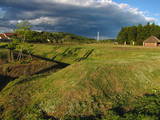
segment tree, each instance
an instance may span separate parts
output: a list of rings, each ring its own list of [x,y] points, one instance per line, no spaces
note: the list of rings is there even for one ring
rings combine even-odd
[[[128,40],[128,33],[127,26],[126,28],[122,28],[120,32],[119,32],[117,37],[117,41],[122,44],[123,43]]]
[[[29,54],[32,52],[27,52],[31,50],[29,46],[28,48],[29,45],[26,44],[28,44],[27,41],[29,37],[30,39],[31,33],[31,27],[32,27],[28,21],[24,21],[22,22],[21,22],[17,24],[17,29],[14,31],[16,32],[18,37],[17,38],[19,42],[17,46],[18,51],[19,50],[18,58],[19,62],[23,57],[23,53],[29,53]]]
[[[7,49],[8,47],[9,51],[8,56],[8,61],[10,62],[14,62],[14,53],[13,52],[16,47],[16,45],[15,41],[8,43]]]
[[[156,25],[153,23],[154,24],[147,23],[146,25],[142,25],[140,24],[137,26],[135,26],[125,27],[121,29],[117,37],[117,42],[121,43],[121,44],[125,42],[127,42],[127,44],[135,42],[136,44],[141,45],[142,45],[144,40],[148,38],[149,36],[153,35],[159,38],[160,38],[160,26]]]
[[[18,28],[14,31],[17,33],[19,38],[21,42],[25,42],[27,37],[31,36],[30,35],[29,32],[30,34],[31,27],[32,27],[28,21],[25,21],[21,22],[16,25],[17,27]]]

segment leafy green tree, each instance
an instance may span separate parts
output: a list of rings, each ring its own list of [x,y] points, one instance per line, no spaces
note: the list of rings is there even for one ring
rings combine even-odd
[[[17,44],[17,49],[19,52],[18,56],[18,60],[21,60],[23,58],[23,54],[26,53],[30,55],[30,57],[32,52],[30,51],[32,50],[30,46],[27,42],[31,36],[32,35],[31,28],[32,27],[29,22],[25,21],[22,22],[17,24],[17,29],[14,31],[16,32],[18,37],[17,36],[17,41],[19,41],[18,46]]]
[[[152,24],[148,23],[146,25],[142,25],[140,24],[137,26],[123,27],[120,31],[117,36],[117,42],[121,43],[121,44],[125,42],[128,44],[130,44],[134,42],[139,45],[142,45],[144,40],[151,36],[152,35],[156,36],[156,37],[160,38],[160,26],[156,25],[153,22]]]
[[[18,34],[18,38],[19,38],[21,42],[25,42],[27,37],[31,36],[30,35],[30,33],[31,27],[32,27],[28,21],[25,21],[21,22],[16,25],[17,27],[18,28],[14,31]]]

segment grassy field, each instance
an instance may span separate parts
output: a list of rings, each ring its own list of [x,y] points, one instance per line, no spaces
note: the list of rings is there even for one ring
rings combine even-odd
[[[100,118],[99,115],[107,114],[107,111],[111,109],[117,105],[124,105],[126,112],[133,109],[132,103],[136,101],[138,96],[140,97],[146,94],[157,94],[160,88],[160,63],[160,48],[149,48],[138,46],[125,46],[109,44],[92,44],[68,46],[55,46],[51,45],[35,44],[34,47],[34,54],[47,58],[71,64],[71,65],[57,72],[46,75],[37,75],[30,77],[22,77],[10,83],[1,91],[0,96],[0,107],[1,111],[0,113],[1,119],[10,120],[15,120],[19,119],[28,120],[38,120],[55,119],[53,118],[62,119],[82,119],[91,120],[96,118]]]
[[[159,54],[160,48],[150,48],[139,46],[127,46],[108,44],[89,44],[83,45],[65,46],[55,46],[51,45],[35,44],[34,47],[34,54],[36,54],[44,57],[61,61],[72,64],[73,63],[78,62],[86,59],[88,62],[89,60],[94,61],[92,60],[99,62],[97,63],[108,62],[106,63],[113,62],[123,63],[146,61],[155,60],[159,58],[160,58],[160,52]]]

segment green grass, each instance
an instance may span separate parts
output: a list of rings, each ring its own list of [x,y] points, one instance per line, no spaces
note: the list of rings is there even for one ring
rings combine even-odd
[[[127,62],[146,61],[152,60],[160,58],[160,48],[149,48],[138,46],[125,46],[109,44],[92,44],[68,46],[55,46],[51,45],[35,44],[34,47],[34,54],[35,54],[52,59],[68,63],[74,63],[78,60],[82,58],[89,52],[91,52],[91,53],[87,59],[87,60],[96,61],[96,59],[99,63],[102,62],[118,62],[120,63]]]
[[[93,49],[91,48],[85,47],[78,45],[73,45],[75,46],[71,45],[65,46],[57,45],[59,46],[48,45],[40,44],[36,44],[34,45],[34,49],[33,53],[40,56],[47,58],[52,59],[63,62],[72,64],[72,63],[86,59],[87,59],[87,55],[90,55],[93,51]]]
[[[1,114],[1,118],[7,120],[13,119],[36,120],[45,119],[50,116],[63,119],[68,117],[89,116],[95,116],[98,114],[105,114],[108,110],[112,108],[116,105],[122,104],[130,108],[134,107],[130,105],[137,99],[137,96],[142,96],[147,93],[156,93],[160,88],[160,76],[159,78],[160,70],[160,48],[148,48],[137,46],[118,46],[110,44],[92,44],[88,45],[66,46],[57,46],[37,44],[33,46],[35,47],[34,54],[35,54],[52,59],[53,58],[62,62],[70,63],[70,66],[58,72],[47,75],[37,75],[32,77],[28,77],[20,78],[10,83],[1,91],[0,96],[0,105],[2,110]],[[92,51],[91,53],[88,51]]]
[[[7,45],[7,43],[5,42],[0,42],[0,46]]]
[[[0,49],[0,59],[6,59],[7,57],[8,50],[4,49]]]
[[[2,63],[6,63],[8,59],[8,50],[4,49],[0,49],[0,66]]]
[[[160,115],[160,93],[156,92],[158,93],[150,94],[145,94],[144,96],[140,97],[138,97],[135,101],[130,104],[130,109],[125,109],[127,108],[125,104],[120,104],[115,106],[107,112],[105,116],[104,115],[103,120],[159,120],[160,118],[159,113]]]

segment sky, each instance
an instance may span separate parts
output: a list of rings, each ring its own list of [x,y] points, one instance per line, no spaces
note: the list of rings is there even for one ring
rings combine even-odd
[[[156,24],[160,24],[160,15],[159,6],[160,0],[0,0],[0,32],[9,32],[15,29],[16,24],[25,20],[27,20],[33,26],[32,29],[36,30],[56,32],[68,32],[89,37],[95,38],[97,33],[97,32],[101,32],[100,33],[101,38],[115,38],[118,33],[122,27],[141,24],[145,24],[149,22],[155,22]]]
[[[156,19],[155,22],[155,23],[160,25],[160,10],[159,3],[160,5],[160,0],[113,0],[118,3],[122,3],[122,2],[131,6],[131,7],[138,8],[139,10],[144,12],[146,16],[148,16],[152,17]]]

